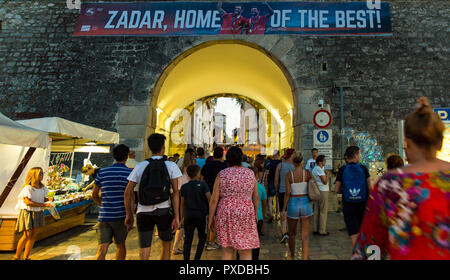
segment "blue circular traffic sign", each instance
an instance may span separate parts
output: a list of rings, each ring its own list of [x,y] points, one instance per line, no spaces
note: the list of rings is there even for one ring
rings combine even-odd
[[[317,133],[317,140],[321,143],[326,143],[328,141],[329,137],[329,135],[327,131],[323,130],[322,130]]]

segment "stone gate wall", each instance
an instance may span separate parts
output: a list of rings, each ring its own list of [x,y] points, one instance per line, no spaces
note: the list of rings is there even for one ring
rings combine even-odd
[[[52,0],[33,1],[13,0],[0,0],[0,18],[3,27],[0,33],[0,111],[12,119],[55,116],[109,130],[120,132],[122,141],[138,151],[144,152],[144,138],[149,128],[147,121],[153,110],[150,106],[152,89],[163,71],[173,59],[192,47],[211,40],[233,39],[256,43],[282,62],[293,79],[295,86],[293,90],[297,103],[294,126],[296,131],[297,140],[308,157],[312,143],[312,115],[317,108],[317,101],[322,98],[330,107],[333,118],[335,157],[340,156],[339,125],[339,91],[336,86],[344,86],[345,125],[351,127],[357,132],[369,132],[380,143],[384,154],[398,152],[397,121],[405,116],[413,108],[416,98],[422,95],[428,96],[434,107],[450,106],[449,33],[450,2],[446,0],[400,1],[385,1],[390,3],[393,37],[332,37],[310,36],[212,36],[156,38],[148,37],[72,37],[79,11],[66,8],[66,1]]]

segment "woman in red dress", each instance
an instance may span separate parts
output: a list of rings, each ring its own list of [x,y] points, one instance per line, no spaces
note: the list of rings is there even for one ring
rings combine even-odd
[[[257,214],[259,200],[258,195],[258,188],[256,179],[252,170],[241,166],[242,158],[243,154],[241,149],[237,147],[231,147],[227,152],[226,157],[229,167],[221,171],[216,178],[210,204],[209,221],[208,228],[212,230],[213,222],[213,218],[217,208],[216,224],[216,228],[218,244],[222,247],[223,251],[222,260],[232,260],[237,249],[241,260],[251,260],[251,250],[260,246],[257,228]]]
[[[423,97],[419,99],[416,111],[408,116],[405,121],[405,151],[407,159],[410,165],[400,169],[391,170],[378,181],[370,196],[359,238],[354,249],[354,259],[366,258],[399,259],[450,259],[450,163],[436,158],[436,152],[442,149],[444,126],[440,118],[432,109],[426,98]]]

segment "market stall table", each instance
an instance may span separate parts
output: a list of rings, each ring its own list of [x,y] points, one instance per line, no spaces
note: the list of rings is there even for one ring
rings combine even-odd
[[[45,221],[45,226],[38,231],[36,240],[40,240],[83,224],[85,219],[86,209],[93,204],[91,197],[92,190],[85,192],[80,190],[79,186],[73,182],[72,175],[73,161],[75,152],[95,153],[109,153],[109,146],[101,146],[108,144],[116,144],[120,141],[118,133],[107,131],[59,118],[42,118],[18,121],[20,124],[39,129],[47,133],[51,138],[52,143],[51,148],[51,152],[62,153],[71,153],[71,163],[69,167],[59,163],[49,168],[48,176],[49,198],[53,200],[55,207],[44,211]],[[8,219],[4,219],[0,227],[0,236],[3,234],[7,235],[8,246],[0,246],[0,250],[14,250],[20,235],[14,232],[15,223],[18,216]],[[69,179],[62,176],[63,174],[70,171]],[[49,162],[47,158],[47,167]],[[91,146],[93,142],[95,146]]]

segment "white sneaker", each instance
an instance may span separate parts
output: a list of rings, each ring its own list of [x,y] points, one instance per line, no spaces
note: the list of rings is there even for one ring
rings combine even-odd
[[[220,246],[215,242],[213,243],[208,243],[206,247],[206,250],[216,250],[220,248]]]

